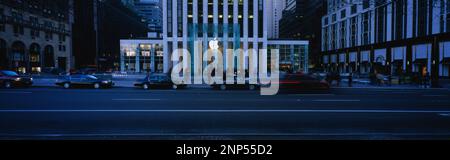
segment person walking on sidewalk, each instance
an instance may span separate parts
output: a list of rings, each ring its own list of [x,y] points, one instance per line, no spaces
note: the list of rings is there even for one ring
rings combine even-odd
[[[392,84],[392,75],[388,75],[388,86],[391,86]]]
[[[430,85],[429,81],[430,83],[430,74],[427,72],[425,75],[425,77],[423,81],[424,85],[423,83],[424,87],[425,88],[429,88],[429,83]]]

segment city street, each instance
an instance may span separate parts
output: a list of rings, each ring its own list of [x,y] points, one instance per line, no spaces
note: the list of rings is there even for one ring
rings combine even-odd
[[[68,90],[55,87],[37,87],[25,89],[0,89],[0,139],[446,139],[450,138],[450,89],[390,89],[384,88],[363,89],[341,88],[322,93],[285,94],[274,96],[261,96],[255,91],[219,91],[208,89],[164,90],[152,90],[148,91],[131,88],[118,88],[101,90],[87,89],[72,89]]]

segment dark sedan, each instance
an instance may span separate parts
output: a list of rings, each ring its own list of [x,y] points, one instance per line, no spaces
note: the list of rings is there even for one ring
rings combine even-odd
[[[69,76],[66,76],[62,78],[57,80],[56,85],[61,86],[67,89],[73,87],[92,87],[96,89],[103,88],[112,88],[114,85],[115,84],[111,81],[113,80],[108,80],[100,79],[94,76],[90,75],[73,75]]]
[[[245,82],[245,84],[239,84],[235,83],[237,82],[236,80],[234,84],[227,84],[225,80],[224,83],[225,84],[214,84],[210,86],[214,89],[226,90],[233,89],[242,89],[251,90],[255,90],[259,88],[259,85],[257,84],[250,84],[248,79],[246,79]]]
[[[141,79],[135,82],[134,85],[136,87],[142,88],[146,90],[153,88],[168,88],[177,89],[186,88],[186,85],[178,85],[174,84],[170,77],[171,76],[169,76],[165,74],[153,74],[149,76],[147,76],[143,79]]]
[[[250,84],[250,82],[249,78],[245,78],[244,82],[246,83],[242,84],[238,84],[238,77],[236,76],[234,76],[233,84],[227,84],[226,81],[226,75],[224,75],[224,79],[223,84],[214,84],[210,86],[214,89],[226,90],[233,89],[238,89],[255,90],[257,89],[261,86],[258,84]]]
[[[30,87],[33,83],[33,78],[32,78],[29,76],[21,76],[17,73],[13,71],[3,70],[1,71],[0,72],[0,85],[5,88],[22,87]]]
[[[280,91],[293,92],[315,91],[326,91],[330,89],[329,83],[328,82],[324,80],[320,80],[320,79],[314,76],[303,74],[288,74],[283,76],[282,76],[280,80]]]

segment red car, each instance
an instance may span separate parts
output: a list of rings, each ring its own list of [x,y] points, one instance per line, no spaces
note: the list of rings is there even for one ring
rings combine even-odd
[[[297,92],[306,91],[327,90],[331,89],[328,82],[324,80],[320,80],[320,79],[310,75],[302,74],[288,74],[283,76],[280,79],[280,91],[295,91],[293,92],[299,91]]]
[[[33,78],[32,78],[28,76],[21,76],[16,73],[17,72],[5,70],[1,70],[0,73],[0,85],[5,88],[22,87],[30,87],[33,83]]]

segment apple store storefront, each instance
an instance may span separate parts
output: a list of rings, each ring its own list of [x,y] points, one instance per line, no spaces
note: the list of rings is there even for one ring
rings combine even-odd
[[[120,66],[121,72],[132,73],[167,73],[173,64],[170,58],[171,58],[172,47],[167,47],[168,54],[164,52],[164,39],[126,39],[120,41]],[[298,72],[308,72],[308,41],[292,40],[268,40],[266,41],[269,57],[271,54],[271,49],[279,49],[279,62],[281,71]],[[218,39],[208,39],[209,44],[203,45],[203,51],[211,47],[212,42],[217,42],[218,48],[225,54],[225,48],[232,49],[236,49],[236,47],[243,49],[243,43],[229,43],[228,47],[224,46],[222,38]],[[194,58],[193,46],[189,45],[186,49],[192,54],[191,59],[192,63]],[[248,64],[248,56],[246,56],[245,63]],[[264,45],[262,44],[257,48],[262,49]],[[252,42],[250,42],[249,48],[252,48]],[[206,66],[206,62],[203,62],[203,66]],[[184,49],[181,45],[179,49]]]

